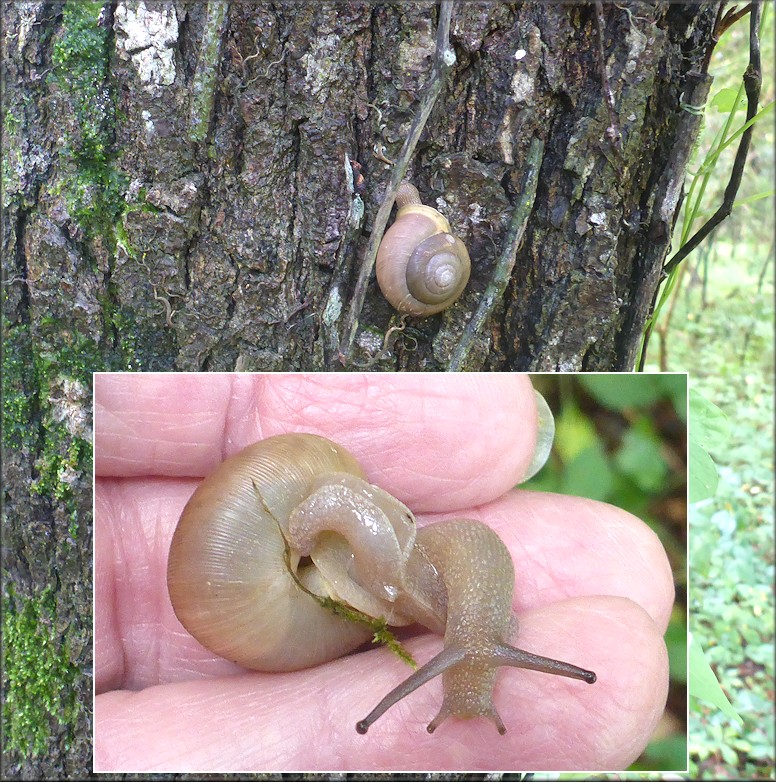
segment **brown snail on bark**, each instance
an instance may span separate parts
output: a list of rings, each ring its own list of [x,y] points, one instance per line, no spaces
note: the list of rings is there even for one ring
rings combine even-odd
[[[243,666],[264,671],[290,671],[317,665],[352,651],[369,638],[373,630],[334,613],[328,599],[395,626],[417,622],[446,637],[444,649],[395,688],[355,728],[362,733],[393,704],[439,674],[444,673],[443,706],[427,728],[431,733],[446,717],[488,716],[502,734],[507,731],[492,702],[496,668],[503,665],[542,671],[594,683],[594,672],[518,649],[508,644],[515,627],[511,608],[515,571],[507,547],[489,527],[475,520],[457,519],[417,528],[411,511],[389,494],[366,481],[359,464],[347,451],[327,439],[309,434],[285,434],[261,440],[224,461],[196,490],[184,509],[172,540],[166,577],[175,614],[187,630],[208,649]]]
[[[409,181],[403,180],[396,195],[397,215],[393,224],[386,232],[380,245],[376,261],[377,281],[384,295],[399,312],[422,317],[433,315],[449,307],[462,293],[469,279],[471,263],[468,252],[462,241],[451,233],[450,225],[446,218],[434,208],[422,204],[417,190]]]

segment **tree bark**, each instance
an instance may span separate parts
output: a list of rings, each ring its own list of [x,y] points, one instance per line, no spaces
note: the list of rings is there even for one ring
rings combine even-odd
[[[18,586],[8,605],[17,610],[56,574],[53,638],[65,637],[82,711],[63,727],[52,720],[47,759],[21,764],[28,774],[76,773],[86,767],[91,660],[90,581],[91,370],[165,370],[338,370],[343,324],[369,231],[391,171],[373,154],[376,144],[392,159],[402,146],[434,61],[435,3],[143,1],[83,2],[3,0],[3,266],[4,498],[7,523],[3,574]],[[441,210],[470,250],[473,277],[459,302],[438,316],[400,321],[375,284],[369,290],[347,369],[444,370],[492,276],[519,199],[525,159],[535,138],[544,143],[536,193],[510,281],[478,336],[464,368],[480,370],[631,370],[670,241],[685,172],[701,118],[682,105],[704,103],[711,79],[706,74],[719,3],[622,2],[596,3],[457,3],[449,39],[457,60],[423,133],[410,172],[425,201]],[[366,187],[354,189],[351,160],[362,164]]]
[[[64,321],[97,346],[109,365],[138,369],[225,370],[338,369],[342,324],[368,230],[390,172],[372,153],[376,143],[394,158],[406,134],[434,57],[434,3],[145,3],[139,0],[74,11],[61,3],[6,4],[6,149],[4,244],[10,324],[29,323],[45,343],[42,309],[56,332]],[[380,369],[443,369],[491,276],[519,193],[524,157],[533,138],[545,142],[537,194],[508,289],[492,313],[468,368],[508,370],[629,370],[632,365],[681,199],[683,177],[700,118],[680,105],[703,100],[710,81],[703,73],[718,5],[665,3],[603,4],[598,46],[595,3],[461,3],[455,9],[450,39],[458,62],[421,139],[411,172],[427,203],[440,207],[469,248],[474,268],[466,293],[451,310],[428,319],[413,319],[384,346],[394,313],[374,284],[363,309],[352,368],[365,363]],[[359,161],[367,175],[364,194],[353,194],[348,160]],[[84,26],[98,47],[84,52]]]

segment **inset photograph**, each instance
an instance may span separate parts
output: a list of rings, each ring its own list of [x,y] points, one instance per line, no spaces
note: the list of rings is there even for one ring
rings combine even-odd
[[[353,374],[95,374],[95,667],[94,768],[96,772],[619,771],[633,766],[665,768],[667,745],[675,749],[675,769],[686,768],[686,619],[685,615],[686,375]]]

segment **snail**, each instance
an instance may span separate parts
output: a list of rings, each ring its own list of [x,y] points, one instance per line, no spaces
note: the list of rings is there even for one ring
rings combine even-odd
[[[378,283],[385,297],[399,312],[422,317],[433,315],[449,307],[462,293],[469,279],[471,265],[469,255],[463,242],[453,234],[446,218],[434,208],[422,204],[417,190],[408,180],[402,180],[396,195],[397,214],[395,222],[386,232],[379,247],[376,262],[376,271]]]
[[[389,707],[437,675],[443,674],[444,694],[441,710],[426,728],[431,733],[446,717],[486,716],[503,735],[506,729],[492,701],[496,667],[505,665],[547,672],[594,683],[594,672],[518,649],[507,643],[515,627],[511,609],[515,570],[506,546],[490,528],[475,520],[457,519],[417,528],[412,512],[393,496],[368,482],[356,459],[340,446],[313,434],[286,434],[266,438],[229,457],[200,484],[184,508],[171,542],[167,573],[168,589],[175,614],[187,630],[208,649],[245,667],[265,671],[288,671],[314,666],[354,650],[370,638],[374,630],[333,610],[334,603],[397,626],[418,623],[444,636],[444,649],[395,688],[355,728],[363,734]]]

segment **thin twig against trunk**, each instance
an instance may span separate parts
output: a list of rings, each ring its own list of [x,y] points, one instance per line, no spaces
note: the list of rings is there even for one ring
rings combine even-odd
[[[741,182],[753,131],[754,124],[750,124],[741,135],[729,181],[723,196],[723,202],[717,210],[701,227],[665,264],[660,274],[665,280],[693,250],[726,218],[731,214],[734,202]],[[759,35],[761,12],[760,3],[756,0],[751,4],[750,27],[750,60],[743,77],[747,101],[746,123],[751,122],[757,113],[761,86],[761,65]],[[658,286],[653,299],[650,315],[644,337],[637,371],[643,371],[649,342],[654,326],[653,315],[660,290]]]
[[[441,0],[437,29],[435,58],[429,83],[426,87],[416,115],[401,151],[393,167],[391,179],[386,189],[384,199],[375,217],[365,255],[354,290],[341,342],[339,359],[342,364],[348,364],[359,323],[359,318],[366,296],[368,286],[380,244],[394,203],[397,190],[406,172],[418,141],[455,60],[455,55],[449,44],[449,34],[452,12],[453,0]]]
[[[703,226],[684,244],[664,266],[663,275],[667,275],[681,263],[721,222],[731,214],[737,193],[740,186],[751,140],[754,125],[752,124],[742,133],[728,184],[725,190],[722,204]],[[760,3],[756,1],[753,5],[750,21],[750,61],[743,77],[747,100],[747,109],[746,122],[750,122],[757,113],[761,86],[761,72],[759,38],[759,24],[761,13]]]
[[[496,265],[495,270],[478,307],[465,329],[451,356],[448,371],[457,371],[463,368],[476,339],[484,327],[497,302],[503,295],[513,271],[518,250],[522,241],[529,216],[533,206],[544,149],[544,142],[536,137],[531,143],[525,163],[525,171],[521,195],[513,212],[503,251]]]

